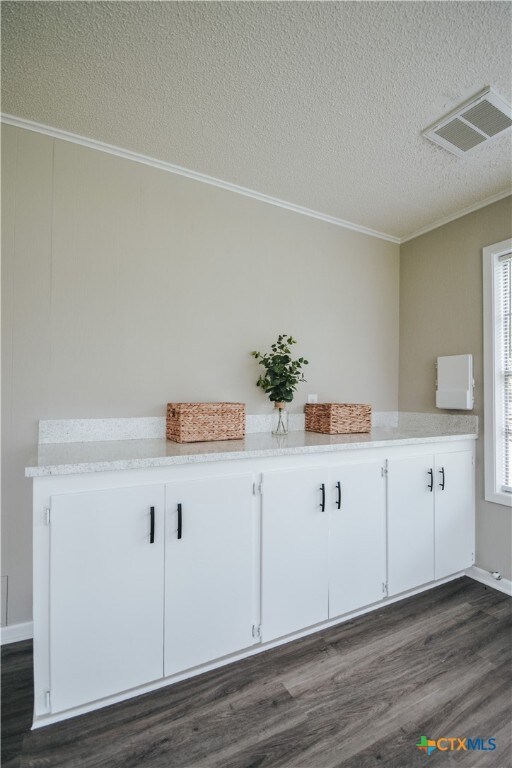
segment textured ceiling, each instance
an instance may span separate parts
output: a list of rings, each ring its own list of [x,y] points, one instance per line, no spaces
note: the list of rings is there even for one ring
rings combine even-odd
[[[197,171],[400,238],[511,187],[511,131],[460,159],[422,138],[421,131],[445,112],[489,84],[511,101],[511,3],[503,2],[2,2],[2,112],[82,135]]]

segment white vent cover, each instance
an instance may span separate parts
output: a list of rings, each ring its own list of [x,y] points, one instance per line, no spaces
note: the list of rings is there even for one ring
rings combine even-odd
[[[482,143],[500,135],[512,126],[512,111],[510,106],[489,87],[423,132],[424,136],[454,154],[462,157],[469,151]]]

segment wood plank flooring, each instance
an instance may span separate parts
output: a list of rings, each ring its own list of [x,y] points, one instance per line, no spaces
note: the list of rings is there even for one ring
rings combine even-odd
[[[16,643],[2,648],[3,677],[2,706],[3,731],[2,762],[3,768],[370,768],[404,768],[450,766],[469,768],[509,768],[512,764],[512,599],[465,577],[336,627],[136,699],[35,731],[29,731],[32,711],[31,642]],[[421,735],[436,739],[442,737],[496,738],[496,751],[436,751],[428,757],[415,746]]]

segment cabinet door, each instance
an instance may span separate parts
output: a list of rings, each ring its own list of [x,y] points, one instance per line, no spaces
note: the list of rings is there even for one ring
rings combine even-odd
[[[382,470],[382,461],[364,464],[341,466],[331,470],[330,479],[329,588],[329,618],[334,617],[380,600],[384,597],[383,586],[386,581],[386,486]]]
[[[439,579],[470,567],[473,561],[474,541],[474,479],[472,451],[462,451],[453,453],[439,454],[435,456],[435,578]]]
[[[328,616],[328,511],[326,498],[324,512],[321,507],[322,497],[321,485],[327,495],[327,469],[316,468],[263,473],[262,493],[262,635],[265,642],[326,620]]]
[[[164,486],[147,486],[52,496],[51,502],[50,545],[50,658],[52,711],[57,712],[162,678],[163,672],[163,600]],[[151,542],[152,509],[154,513],[154,543]]]
[[[166,676],[230,654],[255,643],[252,628],[257,618],[255,607],[255,584],[257,544],[252,485],[252,475],[244,475],[174,483],[166,485],[165,628],[164,656]]]
[[[434,462],[432,456],[421,456],[403,459],[393,459],[388,461],[388,594],[394,595],[434,580],[434,491],[429,489],[436,479],[431,480],[434,474]]]

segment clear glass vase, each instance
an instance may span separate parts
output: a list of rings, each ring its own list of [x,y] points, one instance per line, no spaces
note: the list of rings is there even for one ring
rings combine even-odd
[[[272,434],[276,436],[288,435],[288,412],[285,406],[285,403],[274,403],[273,421]]]

